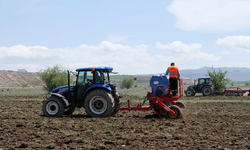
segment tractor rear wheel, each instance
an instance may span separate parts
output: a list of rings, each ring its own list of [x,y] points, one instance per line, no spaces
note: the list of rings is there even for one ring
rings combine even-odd
[[[115,107],[115,103],[113,98],[111,94],[108,92],[107,91],[98,89],[98,90],[91,91],[86,97],[84,103],[85,110],[88,115],[92,117],[107,117],[111,116],[113,112]]]
[[[206,86],[202,88],[202,92],[203,96],[207,96],[212,95],[212,88],[208,86]]]
[[[185,92],[186,96],[191,97],[189,96],[194,96],[194,91],[191,89],[189,89]]]
[[[186,107],[184,103],[179,101],[175,102],[178,107],[182,109],[185,109]]]
[[[178,119],[182,118],[182,114],[180,108],[178,106],[173,105],[169,107],[169,108],[175,112],[175,114],[167,113],[167,118],[174,119]]]
[[[56,97],[52,96],[54,97],[50,97],[43,102],[43,107],[42,109],[45,116],[50,117],[58,117],[62,116],[65,110],[65,106],[63,102],[60,98]]]

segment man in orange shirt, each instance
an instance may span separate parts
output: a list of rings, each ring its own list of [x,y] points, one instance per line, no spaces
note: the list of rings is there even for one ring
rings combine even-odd
[[[177,80],[178,80],[180,76],[178,68],[176,67],[174,62],[172,62],[168,68],[165,75],[168,75],[169,73],[169,78],[171,91],[173,96],[176,96],[177,94],[177,82],[178,84]]]

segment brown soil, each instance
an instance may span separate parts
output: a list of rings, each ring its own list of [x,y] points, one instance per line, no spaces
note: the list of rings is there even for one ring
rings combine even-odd
[[[53,118],[44,117],[42,113],[42,101],[35,101],[36,97],[30,97],[30,100],[20,100],[16,101],[4,100],[0,100],[0,149],[6,148],[47,149],[250,149],[250,117],[249,113],[250,103],[232,102],[196,103],[186,103],[186,108],[183,119],[174,120],[168,119],[160,119],[151,111],[129,111],[118,112],[117,116],[106,118],[90,118],[84,111],[84,109],[76,110],[73,115],[69,117]],[[225,97],[231,100],[232,97]],[[239,98],[245,99],[245,96]]]

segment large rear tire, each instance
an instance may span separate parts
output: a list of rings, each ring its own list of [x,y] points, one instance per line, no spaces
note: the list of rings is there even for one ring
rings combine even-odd
[[[88,115],[92,117],[107,117],[111,116],[113,112],[115,107],[115,103],[113,98],[111,94],[108,92],[107,91],[98,89],[98,90],[91,91],[86,97],[84,103],[85,110]]]
[[[57,97],[51,96],[53,97],[50,97],[43,102],[43,106],[42,109],[45,116],[50,117],[60,117],[64,114],[65,110],[65,105],[61,99]]]
[[[173,105],[168,108],[172,109],[175,113],[176,114],[167,113],[167,118],[174,119],[178,119],[182,118],[182,114],[180,108],[177,106]]]
[[[207,96],[212,95],[212,88],[210,86],[206,86],[202,88],[202,92],[203,96]]]

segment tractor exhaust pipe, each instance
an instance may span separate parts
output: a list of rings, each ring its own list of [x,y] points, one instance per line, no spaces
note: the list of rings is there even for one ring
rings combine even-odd
[[[70,84],[70,72],[71,71],[67,70],[68,74],[68,101],[70,102],[71,101],[71,97]],[[75,105],[75,103],[73,101],[71,107],[74,107]]]

